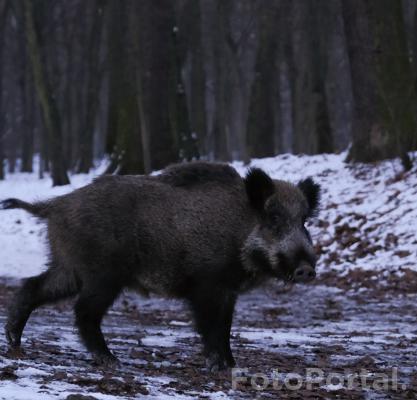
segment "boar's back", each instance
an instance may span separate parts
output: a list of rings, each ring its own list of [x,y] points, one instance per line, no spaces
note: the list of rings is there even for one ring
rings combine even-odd
[[[203,162],[193,162],[185,164],[178,164],[171,166],[164,170],[162,174],[158,176],[158,181],[178,187],[191,187],[208,183],[217,183],[223,185],[231,185],[241,181],[241,178],[234,168],[226,164]]]

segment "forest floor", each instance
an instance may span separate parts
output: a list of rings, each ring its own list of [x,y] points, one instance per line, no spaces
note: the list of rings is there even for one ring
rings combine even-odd
[[[99,369],[79,342],[74,326],[70,301],[42,308],[33,313],[25,331],[23,342],[24,353],[18,356],[7,351],[4,335],[0,334],[0,399],[16,400],[59,399],[84,399],[179,398],[226,398],[365,399],[414,399],[417,395],[417,240],[417,170],[403,174],[397,161],[382,163],[374,166],[350,168],[343,163],[343,155],[300,157],[284,155],[273,159],[255,160],[252,164],[260,166],[275,177],[294,181],[312,175],[323,187],[323,209],[310,227],[320,256],[317,279],[314,284],[287,286],[277,282],[243,295],[238,302],[232,332],[232,346],[239,370],[211,373],[205,369],[199,338],[193,330],[190,314],[181,302],[151,297],[147,299],[125,292],[104,319],[103,327],[110,346],[122,363],[117,369]],[[45,254],[43,225],[20,211],[6,211],[0,216],[0,330],[4,325],[6,305],[20,278],[40,273]],[[63,193],[91,181],[91,175],[74,176],[72,187],[50,189],[49,182],[36,180],[33,175],[18,174],[8,181],[0,183],[0,198],[15,196],[29,200]],[[236,164],[237,169],[243,172],[243,166]]]
[[[42,308],[33,315],[26,329],[23,342],[24,354],[17,357],[7,352],[4,336],[0,335],[0,399],[64,399],[74,393],[99,399],[122,399],[139,398],[144,395],[158,399],[171,396],[178,398],[253,398],[258,393],[263,398],[344,399],[394,399],[415,398],[417,391],[416,355],[417,351],[417,294],[385,290],[377,287],[356,291],[347,291],[323,285],[284,287],[278,284],[243,296],[239,301],[232,333],[232,347],[243,377],[248,378],[233,390],[231,371],[210,373],[205,369],[199,339],[193,332],[190,315],[181,303],[159,299],[142,299],[130,294],[123,295],[106,318],[104,324],[104,331],[113,351],[121,361],[121,366],[115,370],[98,368],[80,344],[73,326],[73,316],[69,303]],[[4,324],[4,305],[12,290],[9,286],[1,285],[0,325]],[[321,369],[323,381],[308,385],[309,369]],[[252,374],[263,374],[267,380],[260,378],[251,386]],[[263,391],[257,390],[256,386],[268,385]],[[290,388],[301,384],[301,389],[295,391]],[[316,373],[309,373],[316,381]],[[274,378],[278,387],[273,387]]]

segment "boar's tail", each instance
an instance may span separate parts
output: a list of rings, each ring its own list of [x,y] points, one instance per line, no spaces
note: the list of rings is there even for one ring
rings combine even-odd
[[[22,209],[36,216],[43,217],[47,217],[47,207],[45,203],[38,202],[36,203],[29,203],[18,199],[12,198],[0,201],[0,209],[4,210],[13,209]]]

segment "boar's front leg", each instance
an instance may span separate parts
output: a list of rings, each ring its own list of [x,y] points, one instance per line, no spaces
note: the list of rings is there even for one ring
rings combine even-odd
[[[226,289],[221,289],[214,287],[204,287],[194,291],[190,299],[191,307],[194,313],[197,329],[202,337],[207,366],[210,371],[222,370],[226,368],[235,366],[235,363],[230,346],[230,334],[236,297],[234,293]]]
[[[117,364],[117,358],[110,352],[105,341],[101,328],[101,322],[106,312],[116,299],[122,289],[122,285],[118,284],[116,279],[113,281],[110,279],[105,280],[97,279],[92,282],[83,282],[83,287],[75,306],[76,324],[78,328],[80,336],[86,347],[92,354],[95,361],[100,364],[107,365]]]

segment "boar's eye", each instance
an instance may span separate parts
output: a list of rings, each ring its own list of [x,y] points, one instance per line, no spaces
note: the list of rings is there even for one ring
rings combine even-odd
[[[284,219],[286,213],[284,208],[279,201],[273,201],[268,203],[268,204],[265,208],[265,213],[269,219],[274,220]]]

